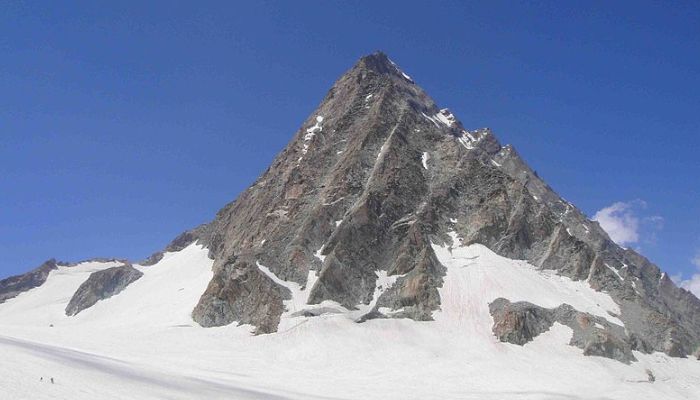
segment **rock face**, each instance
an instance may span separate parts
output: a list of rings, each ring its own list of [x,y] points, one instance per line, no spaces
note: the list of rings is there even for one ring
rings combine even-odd
[[[37,268],[27,273],[20,275],[10,277],[0,281],[0,303],[2,303],[9,299],[16,297],[18,294],[40,286],[45,282],[50,272],[58,268],[59,263],[57,263],[55,259],[50,259]]]
[[[524,161],[512,146],[502,146],[489,129],[468,130],[446,109],[440,109],[419,87],[381,52],[363,58],[336,82],[316,110],[272,164],[238,199],[221,209],[213,222],[187,233],[184,245],[194,240],[208,247],[214,262],[214,278],[191,315],[201,326],[216,326],[235,322],[255,325],[259,333],[274,332],[287,295],[286,290],[255,268],[259,261],[282,280],[306,286],[310,270],[316,278],[308,298],[309,305],[331,300],[349,309],[372,302],[378,292],[374,309],[361,318],[409,318],[428,321],[440,306],[439,290],[445,269],[437,260],[429,243],[449,243],[448,231],[455,231],[467,244],[480,243],[506,258],[523,259],[540,268],[553,270],[574,280],[586,280],[596,290],[607,292],[620,306],[622,320],[630,335],[586,334],[581,341],[587,353],[609,355],[622,360],[630,359],[628,349],[665,352],[676,357],[691,354],[700,346],[700,299],[674,285],[656,266],[638,254],[615,244],[599,226],[554,192]],[[511,322],[523,325],[504,337],[517,343],[528,340],[565,312],[529,309],[528,313]],[[378,290],[380,273],[397,279],[388,290]]]
[[[234,257],[225,264],[220,272],[215,275],[202,299],[196,309],[196,319],[202,326],[219,326],[234,323],[256,325],[255,333],[270,333],[276,331],[281,315],[284,310],[282,301],[290,298],[289,290],[276,284],[258,269],[256,265],[243,261],[238,262]]]
[[[548,309],[526,302],[520,302],[512,303],[506,299],[498,298],[489,305],[490,312],[494,320],[493,332],[500,341],[523,345],[532,340],[540,334],[550,329],[555,322],[568,326],[574,331],[570,344],[584,350],[584,355],[601,356],[617,360],[626,363],[636,360],[631,351],[630,339],[622,327],[609,323],[606,319],[578,311],[566,304],[553,309]]]
[[[67,306],[65,311],[67,316],[73,316],[97,303],[97,302],[111,297],[119,293],[123,290],[130,284],[139,279],[144,274],[130,265],[126,264],[124,265],[110,268],[92,273],[86,281],[82,283],[73,296]]]

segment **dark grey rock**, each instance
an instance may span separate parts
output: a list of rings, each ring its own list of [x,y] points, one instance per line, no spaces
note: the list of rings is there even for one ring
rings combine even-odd
[[[329,307],[318,307],[316,308],[311,308],[298,311],[291,314],[292,317],[304,316],[305,317],[314,317],[326,314],[338,314],[344,312],[341,310]]]
[[[531,341],[540,334],[549,330],[556,320],[555,311],[543,308],[530,303],[522,302],[514,303],[502,298],[498,298],[489,305],[490,312],[494,320],[492,331],[500,341],[521,345],[523,345]]]
[[[636,360],[631,351],[630,339],[623,328],[610,323],[605,319],[591,314],[578,311],[566,304],[553,309],[548,309],[526,302],[519,302],[513,303],[503,298],[498,298],[489,305],[490,312],[494,320],[492,331],[500,341],[521,345],[526,344],[542,333],[550,329],[555,322],[568,326],[574,331],[570,344],[582,349],[585,356],[599,356],[613,359],[626,363]]]
[[[67,306],[65,311],[67,316],[73,316],[97,303],[97,302],[111,297],[121,292],[129,285],[143,276],[143,273],[132,267],[131,265],[126,264],[124,265],[110,268],[92,273],[85,282],[82,283],[73,296]]]
[[[276,331],[281,315],[284,310],[283,300],[291,298],[289,290],[278,285],[267,276],[254,264],[239,260],[233,257],[216,274],[192,314],[193,319],[201,325],[206,327],[221,326],[235,322],[254,325],[256,334],[269,333]]]
[[[636,361],[635,357],[631,354],[628,344],[624,341],[609,333],[604,331],[595,331],[587,338],[583,345],[584,355],[591,356],[598,356],[605,357],[628,363],[632,361]]]
[[[651,370],[647,369],[645,371],[647,375],[648,379],[647,379],[649,383],[651,383],[655,382],[656,379],[655,376]]]
[[[7,300],[15,297],[21,293],[40,286],[44,284],[50,272],[58,268],[59,263],[57,263],[55,259],[49,259],[40,266],[33,270],[24,274],[10,277],[0,280],[0,303],[3,303]]]

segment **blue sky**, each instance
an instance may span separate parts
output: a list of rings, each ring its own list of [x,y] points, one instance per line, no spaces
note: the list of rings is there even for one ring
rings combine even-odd
[[[22,272],[49,258],[72,261],[96,256],[141,258],[162,247],[181,231],[212,219],[217,210],[252,183],[320,101],[334,81],[362,55],[383,49],[442,106],[449,107],[468,128],[491,127],[503,143],[511,143],[552,187],[592,217],[597,214],[626,246],[635,247],[672,274],[690,278],[700,267],[700,219],[700,138],[700,5],[696,2],[651,3],[641,2],[470,2],[342,2],[189,2],[0,2],[0,256],[0,277]]]

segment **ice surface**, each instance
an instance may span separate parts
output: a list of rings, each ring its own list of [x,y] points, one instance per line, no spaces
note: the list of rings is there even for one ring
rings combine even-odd
[[[292,292],[278,333],[253,336],[249,325],[201,329],[189,316],[212,277],[212,263],[205,248],[194,244],[177,253],[168,253],[154,266],[136,266],[145,275],[116,296],[102,301],[72,318],[62,313],[71,296],[91,271],[108,267],[104,263],[60,268],[50,274],[46,283],[0,305],[0,349],[6,362],[0,363],[1,399],[69,399],[73,400],[118,399],[468,399],[504,400],[543,399],[569,400],[596,399],[629,400],[694,399],[700,391],[700,361],[672,358],[659,353],[648,355],[634,352],[639,361],[628,365],[607,358],[582,356],[582,350],[568,345],[572,330],[557,324],[524,346],[501,343],[492,335],[488,302],[502,296],[514,301],[525,300],[548,308],[564,303],[619,323],[607,313],[618,309],[606,293],[595,292],[584,282],[575,282],[546,271],[540,271],[525,262],[500,257],[481,245],[461,246],[455,234],[455,244],[433,244],[433,249],[448,271],[441,291],[442,309],[433,313],[434,321],[379,319],[357,324],[353,318],[373,305],[369,303],[350,311],[332,302],[311,306],[302,304],[317,275],[311,270],[305,286],[281,280],[268,269],[269,277]],[[309,307],[333,309],[317,317],[291,317],[292,309]],[[372,301],[397,278],[379,270]],[[647,383],[646,368],[654,373],[657,382]],[[46,382],[49,376],[55,379],[55,385]],[[399,311],[382,308],[388,314]]]

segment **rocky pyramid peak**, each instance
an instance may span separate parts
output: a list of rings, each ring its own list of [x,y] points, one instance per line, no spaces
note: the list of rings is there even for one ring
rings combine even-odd
[[[252,186],[218,213],[216,219],[191,238],[209,247],[216,274],[192,315],[203,327],[234,323],[255,325],[258,333],[274,332],[290,315],[316,315],[327,311],[351,313],[358,322],[374,318],[406,318],[429,321],[441,307],[440,291],[447,273],[443,262],[436,255],[435,246],[466,246],[478,243],[507,258],[522,260],[609,294],[620,305],[614,316],[627,328],[604,331],[621,350],[663,351],[677,355],[693,353],[700,343],[700,300],[664,279],[659,269],[643,257],[612,242],[605,232],[570,203],[560,197],[531,169],[512,146],[503,146],[489,129],[467,130],[450,109],[439,107],[418,85],[384,54],[379,52],[364,57],[339,79],[290,142]],[[581,340],[580,346],[598,346]]]

